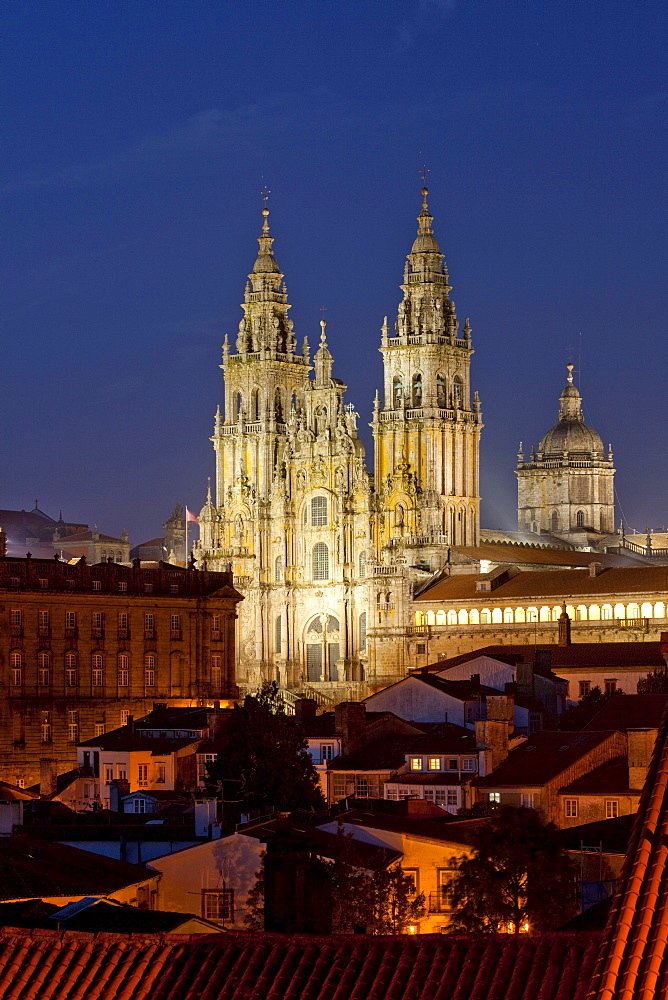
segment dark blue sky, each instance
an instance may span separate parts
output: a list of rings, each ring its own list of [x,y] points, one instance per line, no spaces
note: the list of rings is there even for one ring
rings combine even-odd
[[[40,507],[115,533],[126,527],[133,542],[155,536],[177,500],[199,510],[214,462],[209,438],[215,406],[221,400],[220,348],[225,332],[236,335],[246,274],[256,256],[261,186],[268,183],[276,255],[286,277],[297,336],[317,339],[321,305],[326,305],[336,375],[348,383],[366,438],[374,390],[381,385],[379,330],[384,314],[395,315],[405,254],[410,250],[420,205],[418,169],[426,161],[437,236],[446,254],[459,318],[470,316],[476,349],[471,379],[483,402],[483,525],[514,528],[516,444],[536,442],[555,421],[569,347],[575,348],[588,420],[614,448],[619,498],[628,524],[640,528],[668,523],[666,449],[666,104],[667,4],[657,1],[357,0],[70,2],[23,0],[0,10],[0,143],[2,394],[2,507]]]

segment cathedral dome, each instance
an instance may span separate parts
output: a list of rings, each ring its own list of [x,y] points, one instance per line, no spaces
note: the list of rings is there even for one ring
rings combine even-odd
[[[546,456],[568,452],[580,455],[604,454],[604,447],[601,437],[595,430],[584,423],[582,411],[582,400],[579,390],[573,383],[572,366],[569,365],[568,381],[560,398],[559,422],[549,430],[540,443],[539,450]]]
[[[422,188],[423,203],[422,210],[417,220],[419,224],[418,233],[412,247],[411,253],[441,253],[438,242],[433,233],[432,226],[433,218],[428,210],[427,201],[428,188]]]
[[[539,449],[544,455],[559,454],[566,452],[582,454],[603,453],[604,447],[600,435],[592,428],[580,421],[574,420],[562,420],[548,431],[540,443]]]
[[[257,258],[253,267],[253,273],[280,273],[280,269],[274,256],[270,253],[260,253]]]

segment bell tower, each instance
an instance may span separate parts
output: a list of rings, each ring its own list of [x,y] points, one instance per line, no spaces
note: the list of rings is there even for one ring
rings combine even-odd
[[[375,448],[375,482],[379,501],[377,542],[381,550],[398,546],[412,551],[412,561],[422,563],[430,547],[477,544],[479,533],[479,447],[482,419],[477,392],[471,401],[469,370],[473,348],[469,321],[461,332],[450,292],[448,270],[434,232],[427,201],[428,190],[424,186],[417,235],[404,267],[403,294],[393,331],[384,320],[380,350],[384,365],[384,399],[376,396],[372,425]]]

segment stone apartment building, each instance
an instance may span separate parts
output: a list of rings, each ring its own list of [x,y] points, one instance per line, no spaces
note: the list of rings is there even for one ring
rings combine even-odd
[[[240,594],[234,589],[230,573],[190,570],[164,563],[125,566],[110,562],[91,566],[83,559],[72,565],[56,559],[0,558],[0,779],[28,786],[40,780],[40,758],[56,760],[60,773],[77,765],[76,744],[123,725],[130,716],[141,717],[158,701],[173,706],[212,704],[235,697],[235,620]]]

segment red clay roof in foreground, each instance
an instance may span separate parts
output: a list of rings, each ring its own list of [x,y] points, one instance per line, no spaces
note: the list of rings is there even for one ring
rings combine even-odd
[[[404,1000],[585,1000],[601,935],[595,932],[530,935],[375,937],[352,935],[320,936],[236,933],[191,936],[103,934],[38,930],[3,929],[0,933],[0,1000],[204,1000]]]

